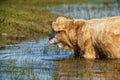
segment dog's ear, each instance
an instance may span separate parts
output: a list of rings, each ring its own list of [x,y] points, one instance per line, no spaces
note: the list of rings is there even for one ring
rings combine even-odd
[[[62,24],[58,22],[53,22],[52,25],[53,30],[57,32],[58,31],[65,31],[65,26],[63,22]]]
[[[61,23],[63,23],[68,20],[67,18],[63,17],[58,17],[56,20],[56,22]]]
[[[52,25],[53,30],[57,32],[58,31],[64,30],[64,26],[65,28],[64,23],[67,19],[68,18],[62,17],[58,17],[56,20],[56,22],[53,22]]]

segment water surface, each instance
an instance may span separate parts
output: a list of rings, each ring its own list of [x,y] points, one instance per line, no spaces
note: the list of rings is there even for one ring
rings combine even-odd
[[[119,3],[109,4],[109,6],[107,6],[103,4],[91,4],[87,3],[89,4],[73,4],[67,5],[65,4],[59,5],[52,7],[47,7],[47,9],[51,11],[53,13],[54,13],[58,14],[62,16],[65,16],[73,18],[81,18],[86,19],[99,18],[113,16],[119,16],[120,14],[120,8]]]
[[[112,80],[116,80],[120,79],[120,60],[87,60],[78,58],[74,58],[71,52],[60,49],[59,49],[55,46],[49,44],[48,42],[48,38],[44,38],[44,39],[35,40],[31,40],[12,45],[7,45],[7,48],[3,50],[0,50],[0,80],[97,80],[107,80],[105,79]]]
[[[16,79],[20,80],[24,79],[29,80],[29,79],[42,80],[54,80],[53,74],[56,70],[56,67],[54,66],[55,62],[65,58],[68,58],[73,56],[70,52],[59,49],[57,47],[53,46],[51,46],[48,42],[48,38],[43,38],[45,39],[33,40],[27,41],[19,43],[20,44],[9,45],[5,46],[8,48],[1,50],[0,51],[0,80],[16,80]]]

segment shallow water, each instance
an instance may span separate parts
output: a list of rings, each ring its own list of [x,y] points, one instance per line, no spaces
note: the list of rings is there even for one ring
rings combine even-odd
[[[120,5],[118,3],[110,4],[108,5],[110,6],[107,6],[103,4],[91,4],[87,3],[89,4],[76,4],[66,5],[66,4],[54,6],[55,7],[47,7],[47,9],[51,11],[53,13],[60,14],[58,15],[65,16],[73,18],[81,18],[86,19],[99,18],[111,16],[119,16],[120,14]]]
[[[0,80],[23,80],[21,79],[28,80],[34,79],[37,80],[54,80],[53,74],[56,70],[56,66],[55,68],[54,63],[62,59],[72,57],[73,55],[69,52],[68,52],[61,50],[54,46],[51,46],[48,42],[48,38],[43,38],[45,39],[33,40],[27,41],[19,43],[20,44],[8,45],[6,46],[7,48],[3,50],[0,50]]]
[[[72,53],[70,51],[66,51],[61,49],[59,49],[55,46],[48,43],[48,37],[45,38],[36,40],[30,40],[22,42],[18,44],[8,45],[7,44],[6,49],[0,50],[0,80],[119,80],[120,78],[120,60],[88,60],[76,58],[74,58]],[[80,4],[82,5],[76,4],[72,5],[68,5],[62,4],[64,5],[60,5],[47,8],[49,10],[54,13],[61,14],[59,15],[77,18],[82,18],[86,19],[97,18],[105,17],[107,16],[120,15],[120,11],[117,4],[110,5],[110,7],[109,8],[102,5]]]
[[[74,58],[71,52],[60,49],[59,49],[55,46],[49,44],[48,42],[48,38],[43,38],[45,39],[33,40],[27,41],[12,45],[7,45],[7,48],[3,50],[0,50],[0,80],[107,80],[116,80],[120,79],[120,60],[88,60],[76,58]]]

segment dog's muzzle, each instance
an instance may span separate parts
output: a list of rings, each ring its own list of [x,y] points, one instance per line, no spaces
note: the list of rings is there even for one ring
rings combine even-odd
[[[55,38],[53,38],[49,40],[49,43],[52,44],[56,45],[60,48],[64,47],[63,46],[62,43],[58,42],[59,41]]]

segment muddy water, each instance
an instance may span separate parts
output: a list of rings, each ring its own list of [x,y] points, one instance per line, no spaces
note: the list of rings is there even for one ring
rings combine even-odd
[[[48,37],[45,38],[36,40],[30,40],[22,42],[18,44],[8,45],[7,44],[6,49],[0,50],[0,80],[119,80],[120,78],[120,60],[88,60],[76,58],[74,58],[71,52],[60,49],[59,50],[56,46],[48,44]],[[76,4],[72,5],[64,5],[66,4],[62,5],[56,6],[49,8],[48,8],[51,12],[59,14],[63,16],[65,16],[77,18],[82,18],[86,19],[104,17],[109,16],[120,15],[120,11],[118,7],[118,4],[111,5],[108,7],[106,7],[102,5],[98,5],[84,4],[80,5]]]

